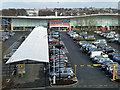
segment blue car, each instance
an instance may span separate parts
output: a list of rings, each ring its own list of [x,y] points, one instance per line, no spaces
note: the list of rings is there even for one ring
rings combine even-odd
[[[120,55],[115,55],[113,58],[113,60],[119,63],[120,63]]]
[[[110,63],[114,61],[111,60],[107,60],[101,63],[102,67],[102,69],[105,69],[107,63]]]

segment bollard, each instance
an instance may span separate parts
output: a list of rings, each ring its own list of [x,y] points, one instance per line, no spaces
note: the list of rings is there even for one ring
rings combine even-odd
[[[53,84],[56,84],[56,79],[55,81],[56,76],[54,74],[53,79]]]
[[[75,81],[76,79],[76,69],[77,65],[75,65]]]
[[[115,66],[118,66],[115,64],[113,64],[113,80],[115,80]]]

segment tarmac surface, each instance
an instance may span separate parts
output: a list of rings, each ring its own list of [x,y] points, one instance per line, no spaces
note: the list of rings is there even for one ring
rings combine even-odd
[[[118,88],[120,84],[120,82],[112,81],[111,82],[111,78],[103,71],[98,67],[80,67],[80,65],[91,65],[94,63],[90,60],[89,56],[84,53],[83,54],[81,50],[80,52],[80,48],[79,45],[78,45],[74,42],[72,38],[71,38],[67,35],[65,34],[66,33],[62,34],[62,39],[69,53],[67,53],[68,58],[71,63],[73,68],[74,68],[74,65],[77,65],[77,76],[78,82],[77,84],[72,86],[72,87],[83,88]]]

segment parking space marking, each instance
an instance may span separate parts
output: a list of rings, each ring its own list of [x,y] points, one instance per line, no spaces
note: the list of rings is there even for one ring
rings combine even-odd
[[[69,53],[64,43],[63,42],[64,47],[64,51],[65,53]]]

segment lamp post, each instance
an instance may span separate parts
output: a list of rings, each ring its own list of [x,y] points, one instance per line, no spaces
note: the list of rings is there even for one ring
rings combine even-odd
[[[55,75],[55,59],[53,62],[53,67],[54,65],[53,70],[53,71]],[[56,80],[56,76],[54,75],[53,78],[53,84],[57,83],[56,82],[55,78]],[[55,46],[52,47],[55,49]],[[54,53],[55,55],[55,50]]]
[[[59,80],[60,78],[60,46],[59,48]],[[60,45],[60,26],[59,28],[59,47]]]

